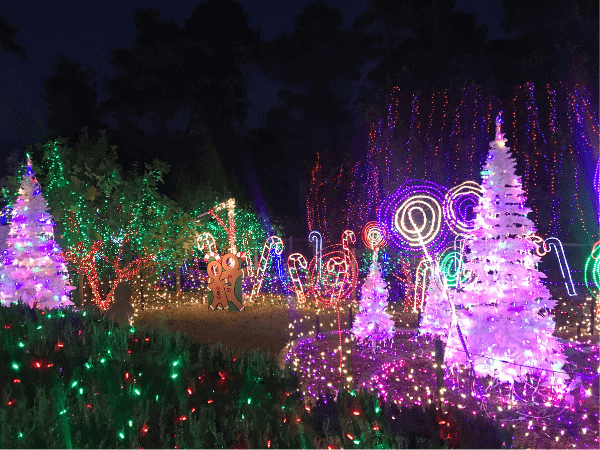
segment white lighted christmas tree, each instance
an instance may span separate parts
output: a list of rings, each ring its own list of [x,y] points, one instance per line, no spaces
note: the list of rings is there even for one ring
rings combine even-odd
[[[69,292],[74,288],[69,286],[67,268],[61,256],[61,249],[53,239],[54,225],[40,187],[32,168],[31,160],[28,155],[26,171],[22,179],[18,197],[13,206],[12,220],[6,246],[2,253],[2,267],[0,271],[0,302],[5,307],[11,302],[19,301],[41,309],[61,307],[74,304],[69,300]]]
[[[387,284],[382,276],[381,266],[377,261],[377,251],[375,251],[371,268],[369,273],[361,289],[361,300],[358,314],[354,318],[352,329],[356,342],[362,345],[370,344],[374,351],[378,343],[384,344],[393,338],[394,330],[394,323],[391,317],[387,312],[388,289]]]
[[[475,210],[476,224],[466,243],[470,251],[466,255],[465,269],[473,273],[474,281],[464,287],[464,293],[454,295],[454,301],[463,305],[455,311],[477,376],[491,375],[503,383],[524,380],[527,374],[538,375],[546,382],[561,388],[567,376],[562,372],[565,359],[560,342],[553,335],[555,324],[549,312],[556,304],[541,281],[545,276],[535,267],[540,257],[535,254],[535,244],[525,236],[536,232],[535,224],[526,216],[531,210],[525,206],[526,196],[519,177],[515,174],[516,162],[505,145],[506,140],[501,133],[501,115],[496,120],[496,138],[491,144],[482,175],[483,196]],[[455,326],[451,331],[446,350],[446,366],[467,362]]]
[[[443,275],[439,272],[434,276],[434,270],[430,271],[429,283],[427,288],[424,308],[419,330],[422,335],[429,335],[434,337],[438,337],[446,342],[452,318],[451,305],[444,287]]]

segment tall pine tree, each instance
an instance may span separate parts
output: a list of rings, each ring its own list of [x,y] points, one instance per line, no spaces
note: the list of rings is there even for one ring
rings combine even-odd
[[[22,179],[18,197],[13,206],[12,220],[6,247],[2,253],[2,267],[0,271],[0,303],[5,307],[11,302],[20,301],[32,307],[45,308],[56,308],[74,304],[69,299],[69,291],[74,288],[69,286],[67,269],[61,254],[61,249],[54,240],[54,224],[48,211],[48,206],[41,192],[40,186],[33,172],[31,160],[28,155],[26,172]]]
[[[562,371],[565,361],[560,342],[553,335],[555,324],[549,312],[556,304],[540,280],[546,276],[535,267],[540,257],[534,253],[535,245],[525,236],[536,232],[535,224],[526,216],[532,210],[525,206],[526,197],[520,178],[515,173],[516,162],[505,145],[506,140],[501,132],[501,119],[500,114],[496,120],[496,139],[491,142],[487,160],[482,174],[484,195],[475,209],[477,223],[466,243],[469,249],[465,269],[474,273],[474,283],[464,286],[464,293],[456,296],[455,303],[461,303],[463,307],[457,309],[457,318],[478,376],[489,375],[503,382],[523,381],[528,373],[539,376],[546,382],[561,388],[567,376]],[[446,365],[466,363],[465,355],[455,328],[452,328],[446,350]]]

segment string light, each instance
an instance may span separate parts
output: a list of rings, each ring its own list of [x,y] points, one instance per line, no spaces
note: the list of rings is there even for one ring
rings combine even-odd
[[[379,221],[383,225],[392,245],[399,250],[415,256],[422,252],[422,243],[434,252],[445,243],[448,233],[444,220],[443,205],[446,192],[445,188],[432,182],[417,180],[410,180],[398,188],[396,192],[385,200],[380,210]]]
[[[282,255],[284,246],[282,239],[277,236],[271,236],[265,241],[255,276],[255,282],[249,300],[250,304],[252,303],[260,291],[266,271],[268,267],[269,263],[272,259],[272,255]]]
[[[474,229],[475,223],[475,217],[474,208],[478,205],[483,193],[483,188],[477,183],[473,181],[466,181],[450,189],[446,194],[443,206],[444,214],[448,225],[453,232],[459,235],[463,235],[467,234]]]
[[[417,268],[415,278],[414,298],[412,312],[415,313],[422,311],[425,300],[427,287],[427,283],[434,270],[434,264],[431,260],[424,258],[420,262]]]
[[[558,238],[554,237],[550,237],[545,240],[543,245],[545,253],[554,249],[554,253],[556,254],[559,264],[562,276],[569,296],[575,296],[576,292],[567,260],[565,256],[563,247],[562,243]]]
[[[309,233],[308,238],[310,242],[313,242],[314,246],[314,255],[315,257],[321,253],[322,253],[323,243],[323,239],[320,232],[314,230]],[[319,278],[321,277],[322,271],[322,265],[319,259],[318,268]]]
[[[235,199],[232,198],[218,205],[214,208],[205,213],[198,215],[197,220],[206,215],[209,215],[215,219],[223,229],[227,232],[229,245],[229,250],[232,254],[237,252],[236,245],[235,215]],[[216,213],[226,208],[228,215],[228,226],[224,222]]]
[[[385,230],[380,226],[378,222],[374,221],[369,221],[371,222],[366,223],[362,231],[362,239],[365,246],[374,251],[384,247],[387,245]]]
[[[306,302],[306,297],[304,291],[304,286],[300,276],[300,269],[305,271],[308,267],[308,263],[306,259],[302,254],[298,253],[294,253],[289,256],[287,261],[288,271],[292,285],[294,291],[300,306],[304,305]]]

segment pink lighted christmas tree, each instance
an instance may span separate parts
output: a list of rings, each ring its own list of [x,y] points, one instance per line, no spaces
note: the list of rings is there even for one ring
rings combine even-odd
[[[464,286],[464,292],[453,296],[455,304],[461,304],[463,308],[457,308],[457,318],[478,376],[490,375],[502,382],[522,381],[528,373],[540,376],[545,382],[560,388],[567,376],[562,372],[565,360],[560,342],[553,336],[555,324],[549,313],[556,303],[540,280],[545,276],[535,267],[540,257],[535,254],[535,244],[525,236],[536,232],[535,224],[526,216],[531,210],[525,206],[526,196],[519,177],[515,174],[516,161],[510,153],[500,128],[502,122],[499,114],[496,123],[496,138],[490,145],[489,154],[482,174],[484,195],[476,209],[476,227],[466,241],[469,250],[464,268],[474,274],[474,282]],[[446,365],[466,363],[465,354],[455,327],[452,327],[446,350]]]
[[[378,343],[385,343],[393,338],[394,330],[394,323],[390,315],[386,312],[388,295],[388,288],[386,283],[382,276],[381,266],[377,261],[377,252],[375,252],[372,265],[368,275],[361,290],[361,300],[359,312],[354,318],[352,329],[354,335],[357,343],[363,345],[370,343],[374,351]]]
[[[18,197],[13,206],[12,220],[6,247],[2,253],[3,266],[0,270],[0,303],[6,307],[10,302],[21,301],[32,307],[45,308],[55,308],[74,304],[69,299],[69,292],[74,288],[69,285],[67,269],[64,261],[61,256],[61,249],[54,240],[54,226],[51,216],[47,213],[48,207],[32,168],[31,160],[28,155],[26,172],[22,179]]]
[[[434,271],[430,271],[429,284],[427,288],[425,307],[424,305],[422,320],[419,329],[420,333],[424,335],[429,335],[433,337],[439,337],[442,341],[446,342],[452,318],[451,305],[443,285],[444,281],[443,276],[439,271],[435,276]]]

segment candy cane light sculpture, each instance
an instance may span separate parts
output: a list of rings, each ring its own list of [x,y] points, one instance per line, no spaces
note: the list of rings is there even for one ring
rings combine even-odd
[[[306,259],[302,254],[298,253],[294,253],[289,256],[287,261],[288,271],[292,283],[292,287],[296,295],[299,305],[304,305],[306,301],[306,296],[304,292],[304,287],[302,281],[300,277],[300,269],[306,271],[308,267],[308,263]]]
[[[251,293],[250,300],[252,303],[260,291],[264,277],[265,272],[271,259],[271,251],[278,255],[282,254],[284,246],[281,238],[277,236],[271,236],[265,241],[256,272],[255,279],[255,283]]]
[[[554,237],[549,237],[544,241],[543,246],[545,252],[550,252],[553,248],[558,260],[560,268],[567,291],[569,296],[575,296],[576,292],[567,260],[565,256],[563,247],[562,243],[558,238]]]
[[[309,241],[314,242],[314,256],[317,257],[322,251],[322,234],[318,231],[314,230],[309,233]],[[319,279],[322,274],[322,264],[320,259],[318,263],[318,267]]]

